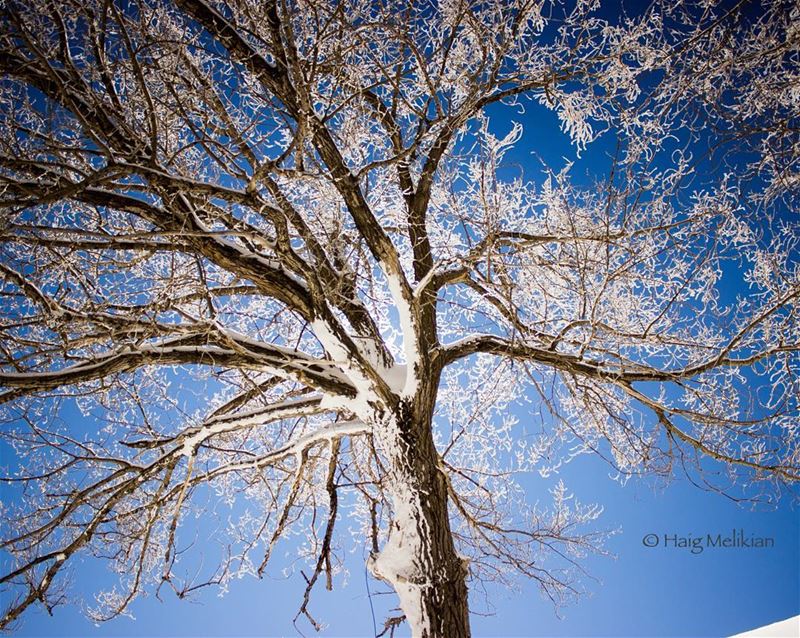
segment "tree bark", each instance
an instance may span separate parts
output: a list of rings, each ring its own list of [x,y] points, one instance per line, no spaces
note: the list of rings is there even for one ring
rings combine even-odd
[[[466,584],[467,564],[456,552],[449,523],[447,481],[439,466],[439,457],[434,445],[431,423],[436,391],[419,393],[414,401],[401,401],[395,413],[383,420],[381,447],[390,465],[387,489],[394,510],[387,542],[381,551],[370,558],[370,567],[373,574],[393,587],[399,596],[401,606],[415,638],[466,638],[470,637],[468,603],[468,592]]]

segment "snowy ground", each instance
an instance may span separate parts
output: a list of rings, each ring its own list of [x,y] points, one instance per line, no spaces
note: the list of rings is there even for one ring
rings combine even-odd
[[[800,638],[800,616],[796,616],[791,618],[738,634],[730,638]]]

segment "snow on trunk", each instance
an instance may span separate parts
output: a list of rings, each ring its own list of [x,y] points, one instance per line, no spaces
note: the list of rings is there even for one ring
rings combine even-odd
[[[390,473],[387,490],[393,509],[388,540],[381,551],[371,557],[369,567],[374,575],[394,588],[414,638],[460,638],[470,636],[465,564],[455,551],[448,518],[446,481],[439,469],[427,409],[421,414],[403,401],[397,413],[382,419],[374,428],[379,443],[390,464]]]

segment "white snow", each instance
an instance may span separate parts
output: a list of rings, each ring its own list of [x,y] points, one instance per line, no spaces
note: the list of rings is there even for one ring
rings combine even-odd
[[[187,438],[182,446],[180,454],[187,457],[193,456],[198,446],[213,435],[237,430],[247,426],[257,425],[263,422],[272,421],[291,416],[305,416],[317,413],[325,410],[321,404],[308,403],[308,399],[302,398],[290,399],[259,409],[249,411],[233,417],[220,417],[209,421],[196,432]]]
[[[393,485],[390,495],[392,504],[393,516],[388,540],[378,555],[371,559],[370,566],[374,575],[390,584],[399,598],[400,606],[406,616],[409,627],[413,628],[414,635],[421,635],[429,630],[429,619],[424,616],[420,603],[423,594],[420,590],[431,585],[428,583],[420,583],[415,577],[417,557],[423,554],[420,546],[422,542],[417,527],[424,522],[419,513],[418,496],[398,482]]]
[[[193,456],[198,445],[213,435],[232,429],[230,425],[224,422],[218,422],[204,427],[194,434],[188,437],[182,446],[180,454],[186,457]]]
[[[800,615],[777,622],[734,635],[730,638],[800,638]]]
[[[412,310],[404,296],[401,283],[395,275],[387,272],[387,282],[398,313],[403,336],[403,340],[407,366],[410,373],[407,372],[403,391],[404,396],[413,396],[416,392],[418,381],[413,371],[419,359],[418,347],[414,322],[414,316]]]
[[[379,553],[370,557],[369,568],[375,576],[391,585],[398,597],[414,636],[425,634],[429,629],[430,619],[420,603],[425,595],[425,589],[433,586],[418,561],[425,561],[425,536],[431,536],[425,520],[421,500],[426,496],[396,472],[387,489],[392,508],[392,517],[387,541]],[[380,445],[385,449],[394,449],[394,453],[404,448],[396,419],[388,416],[375,426],[375,433],[379,438]]]
[[[407,373],[408,367],[405,365],[395,365],[390,368],[385,368],[383,371],[382,377],[394,393],[403,393],[407,380]]]
[[[344,422],[333,423],[293,439],[285,445],[256,460],[222,466],[226,472],[249,469],[258,469],[269,462],[293,455],[298,455],[309,446],[322,441],[328,441],[348,435],[364,434],[370,431],[370,427],[358,419]],[[206,475],[211,477],[216,470],[212,470]]]
[[[311,328],[313,333],[322,344],[328,354],[336,361],[343,365],[347,361],[349,354],[325,322],[319,319],[314,319],[311,323]]]
[[[324,321],[316,319],[311,324],[312,331],[322,344],[326,351],[333,359],[335,364],[341,367],[350,382],[356,389],[357,395],[371,396],[373,383],[364,373],[362,369],[351,361],[350,354]],[[351,407],[351,411],[361,414]]]
[[[258,425],[267,417],[271,420],[276,420],[276,414],[279,415],[288,410],[296,408],[301,405],[303,408],[314,407],[309,402],[309,398],[304,396],[300,396],[273,403],[267,406],[240,412],[232,415],[224,414],[208,419],[207,425],[222,422],[229,424],[234,423],[239,427]],[[308,414],[304,409],[302,415]]]

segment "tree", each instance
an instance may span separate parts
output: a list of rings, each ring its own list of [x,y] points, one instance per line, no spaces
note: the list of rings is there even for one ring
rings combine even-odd
[[[560,486],[551,512],[524,505],[513,478],[517,471],[548,471],[579,452],[601,453],[621,476],[683,472],[715,489],[732,490],[733,483],[778,490],[799,478],[798,417],[798,241],[800,18],[793,2],[659,2],[631,15],[584,0],[572,6],[528,0],[409,2],[298,0],[9,0],[3,5],[1,42],[2,360],[3,449],[15,451],[3,481],[24,491],[24,500],[4,505],[4,548],[13,563],[0,581],[12,592],[3,627],[37,601],[50,608],[64,599],[62,568],[81,552],[106,557],[121,574],[121,588],[101,595],[97,618],[118,615],[144,589],[174,589],[178,595],[246,573],[262,574],[280,538],[300,533],[311,569],[300,611],[314,625],[309,596],[320,577],[331,587],[343,507],[370,548],[369,570],[392,587],[414,636],[469,636],[467,579],[522,574],[556,600],[575,589],[568,573],[539,560],[549,550],[573,562],[601,540],[590,524],[599,510],[575,505]],[[505,162],[523,135],[509,115],[535,103],[554,110],[579,155],[601,137],[615,150],[589,183],[570,165],[519,172]],[[182,581],[178,564],[187,517],[209,498],[242,504],[214,573]],[[522,394],[539,425],[534,438],[517,438],[508,403]],[[106,425],[88,433],[58,420],[59,408],[73,403]]]

